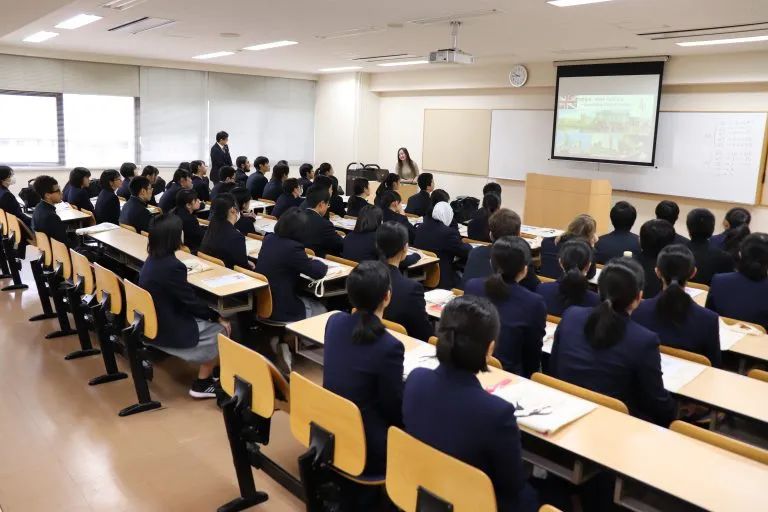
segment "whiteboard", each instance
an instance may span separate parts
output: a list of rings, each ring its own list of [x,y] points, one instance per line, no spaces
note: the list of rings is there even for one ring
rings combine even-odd
[[[550,159],[554,111],[548,110],[493,110],[492,117],[489,168],[489,176],[502,179],[524,180],[528,172],[592,179],[609,179],[614,190],[622,190],[750,204],[755,204],[761,168],[768,114],[756,113],[660,112],[655,167],[650,167],[555,160]]]

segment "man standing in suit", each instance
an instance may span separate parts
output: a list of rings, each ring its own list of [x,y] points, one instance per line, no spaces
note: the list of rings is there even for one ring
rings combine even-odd
[[[224,166],[231,166],[233,165],[231,157],[229,153],[228,140],[228,133],[224,131],[221,131],[216,134],[216,143],[212,146],[210,151],[211,165],[211,181],[215,184],[219,182],[219,169]]]

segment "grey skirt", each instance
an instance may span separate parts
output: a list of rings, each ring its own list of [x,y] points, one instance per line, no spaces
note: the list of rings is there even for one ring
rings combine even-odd
[[[215,359],[218,355],[218,349],[217,338],[219,334],[224,332],[224,327],[219,323],[196,318],[199,334],[199,340],[196,346],[188,348],[174,348],[154,346],[161,351],[180,358],[190,363],[201,364],[209,362]]]

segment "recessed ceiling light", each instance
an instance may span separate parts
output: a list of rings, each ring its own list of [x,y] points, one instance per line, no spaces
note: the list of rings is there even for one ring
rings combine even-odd
[[[242,49],[252,51],[257,51],[288,46],[295,45],[299,43],[295,41],[282,40],[284,41],[278,41],[249,46]]]
[[[427,60],[413,60],[409,61],[391,62],[378,64],[378,66],[383,67],[409,66],[414,65],[427,64],[430,62]]]
[[[203,60],[233,55],[236,52],[228,51],[221,51],[199,55],[193,57],[194,59]]]
[[[607,2],[613,0],[551,0],[546,3],[559,7],[568,7]]]
[[[344,67],[340,67],[324,68],[317,70],[320,72],[337,72],[348,71],[359,70],[363,68],[360,66],[346,66]]]
[[[79,14],[60,23],[55,26],[56,28],[63,29],[68,29],[70,30],[79,28],[99,20],[103,17],[94,15],[86,14]]]
[[[39,43],[50,39],[55,37],[59,35],[58,33],[47,31],[40,31],[29,36],[23,39],[24,42]]]
[[[719,45],[749,43],[755,42],[768,41],[768,35],[762,35],[760,36],[756,36],[711,40],[693,41],[681,42],[675,43],[679,46],[686,47]]]

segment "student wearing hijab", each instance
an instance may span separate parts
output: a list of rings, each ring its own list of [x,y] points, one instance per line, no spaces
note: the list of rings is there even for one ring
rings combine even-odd
[[[445,202],[441,202],[434,206],[431,216],[425,216],[424,221],[416,230],[416,235],[413,246],[436,253],[439,259],[440,277],[439,288],[450,289],[456,287],[460,279],[454,264],[455,259],[465,261],[472,247],[468,244],[463,242],[457,228],[451,227],[454,213],[449,204]]]

